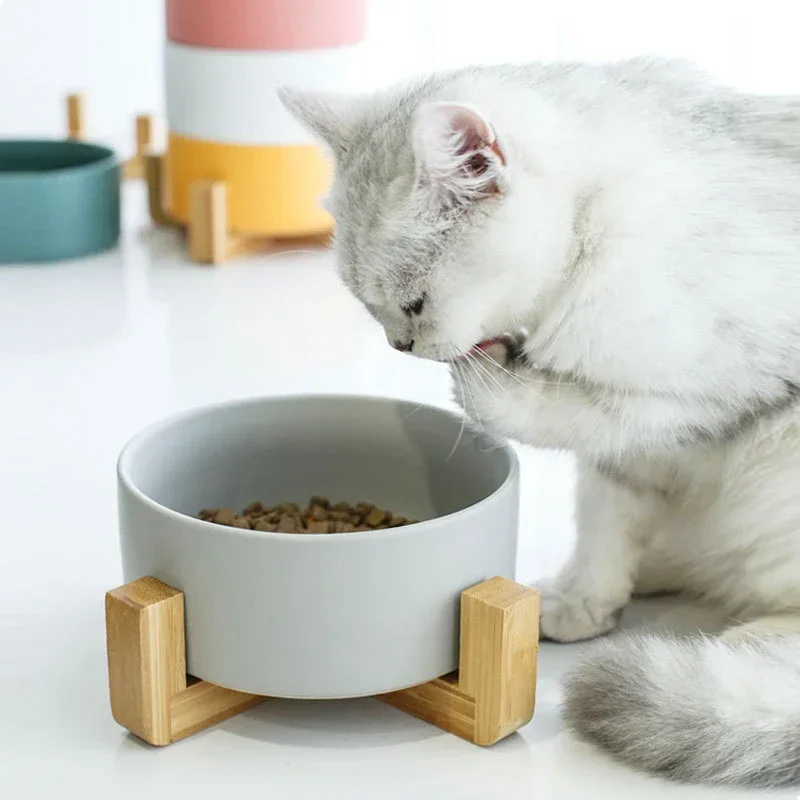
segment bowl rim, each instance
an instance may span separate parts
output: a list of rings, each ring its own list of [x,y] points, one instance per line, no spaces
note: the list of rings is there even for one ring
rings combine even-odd
[[[0,171],[0,183],[13,183],[21,180],[28,181],[44,181],[56,179],[68,175],[74,175],[95,172],[105,172],[119,164],[116,153],[110,148],[97,143],[69,139],[21,138],[0,138],[0,150],[6,145],[28,144],[35,145],[55,145],[62,146],[66,149],[91,149],[96,151],[97,157],[86,163],[49,170],[45,172],[32,170],[25,170],[9,172]]]
[[[373,540],[403,536],[426,529],[443,521],[449,521],[470,513],[508,491],[519,482],[520,462],[516,452],[506,439],[499,441],[496,449],[502,450],[508,461],[507,473],[499,486],[476,502],[450,513],[401,527],[372,531],[357,531],[342,533],[317,534],[258,531],[219,525],[171,509],[150,498],[132,482],[129,463],[135,450],[161,430],[180,422],[206,413],[224,409],[232,410],[240,407],[278,401],[328,400],[347,401],[366,401],[384,403],[397,403],[408,406],[412,412],[421,408],[448,416],[455,421],[460,421],[459,415],[446,408],[389,396],[365,394],[327,393],[323,392],[266,396],[256,396],[202,405],[172,414],[147,426],[132,437],[123,448],[117,460],[117,475],[119,483],[133,496],[152,510],[185,524],[196,525],[229,536],[289,542],[339,541],[343,543],[356,541],[366,538]]]

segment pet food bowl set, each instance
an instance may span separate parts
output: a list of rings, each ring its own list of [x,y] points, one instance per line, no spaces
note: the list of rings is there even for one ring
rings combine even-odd
[[[151,215],[157,223],[187,228],[190,255],[200,262],[219,263],[235,254],[303,241],[312,243],[327,243],[333,222],[318,203],[329,184],[331,167],[309,134],[282,106],[275,91],[282,84],[320,90],[350,91],[363,86],[365,72],[359,45],[365,34],[366,0],[176,0],[166,0],[167,17],[165,59],[168,146],[164,156],[155,156],[146,176],[151,188]]]
[[[119,460],[119,516],[124,585],[106,594],[106,616],[111,708],[117,722],[156,746],[171,743],[271,697],[329,699],[372,695],[478,744],[490,745],[527,723],[533,714],[538,630],[538,594],[514,582],[517,541],[519,466],[511,447],[487,446],[480,436],[464,431],[456,448],[462,420],[442,410],[387,399],[341,396],[308,396],[240,401],[181,414],[144,430],[127,445]],[[283,534],[224,527],[195,518],[201,507],[242,507],[257,498],[268,504],[304,500],[314,493],[353,503],[364,500],[423,521],[402,528],[339,534]]]
[[[220,263],[237,254],[286,246],[327,244],[334,222],[318,203],[330,183],[331,166],[306,130],[282,107],[275,90],[281,85],[346,92],[366,88],[369,79],[360,52],[366,24],[366,0],[165,0],[166,19],[165,68],[167,147],[162,155],[152,150],[152,120],[148,115],[137,118],[137,154],[119,169],[112,152],[77,142],[0,142],[0,207],[12,210],[0,220],[0,261],[46,261],[83,255],[112,247],[119,236],[119,177],[146,179],[151,219],[157,224],[186,230],[190,256],[201,263]],[[82,97],[71,97],[71,122],[82,109]]]
[[[63,140],[0,140],[0,262],[46,262],[78,257],[109,249],[117,243],[120,229],[120,167],[114,153],[105,147],[80,141],[83,136],[80,98],[73,96],[68,99],[69,137]]]

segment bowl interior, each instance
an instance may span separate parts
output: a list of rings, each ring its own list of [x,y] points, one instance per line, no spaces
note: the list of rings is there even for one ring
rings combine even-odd
[[[462,427],[461,419],[447,412],[400,401],[371,398],[325,396],[258,400],[204,409],[155,425],[133,440],[120,459],[120,476],[151,500],[171,510],[193,516],[206,507],[229,506],[239,509],[255,500],[270,504],[292,501],[305,504],[311,494],[321,494],[335,500],[371,502],[404,516],[422,520],[453,513],[480,501],[501,487],[512,470],[514,456],[506,446],[496,446]]]
[[[113,151],[97,145],[67,140],[0,140],[0,178],[17,176],[24,174],[50,173],[56,171],[83,167],[114,158]]]

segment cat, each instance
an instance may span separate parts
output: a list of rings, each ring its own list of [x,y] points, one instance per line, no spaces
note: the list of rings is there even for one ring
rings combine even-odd
[[[800,782],[800,319],[800,102],[791,98],[753,96],[716,84],[689,62],[641,58],[608,64],[565,63],[467,68],[366,95],[351,96],[282,89],[283,104],[318,136],[334,159],[335,175],[326,204],[336,221],[335,248],[342,279],[381,325],[394,348],[451,365],[457,398],[473,423],[494,435],[574,453],[578,462],[577,543],[573,557],[543,593],[541,627],[544,637],[569,643],[608,634],[633,594],[684,592],[706,598],[741,622],[717,639],[641,634],[606,637],[583,659],[565,683],[564,719],[577,734],[636,767],[681,781],[770,786]]]

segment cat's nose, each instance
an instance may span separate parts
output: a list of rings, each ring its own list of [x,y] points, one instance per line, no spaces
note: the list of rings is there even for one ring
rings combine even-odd
[[[414,344],[414,340],[412,338],[411,340],[405,341],[396,340],[392,341],[392,346],[397,350],[403,352],[411,352],[413,348]]]

